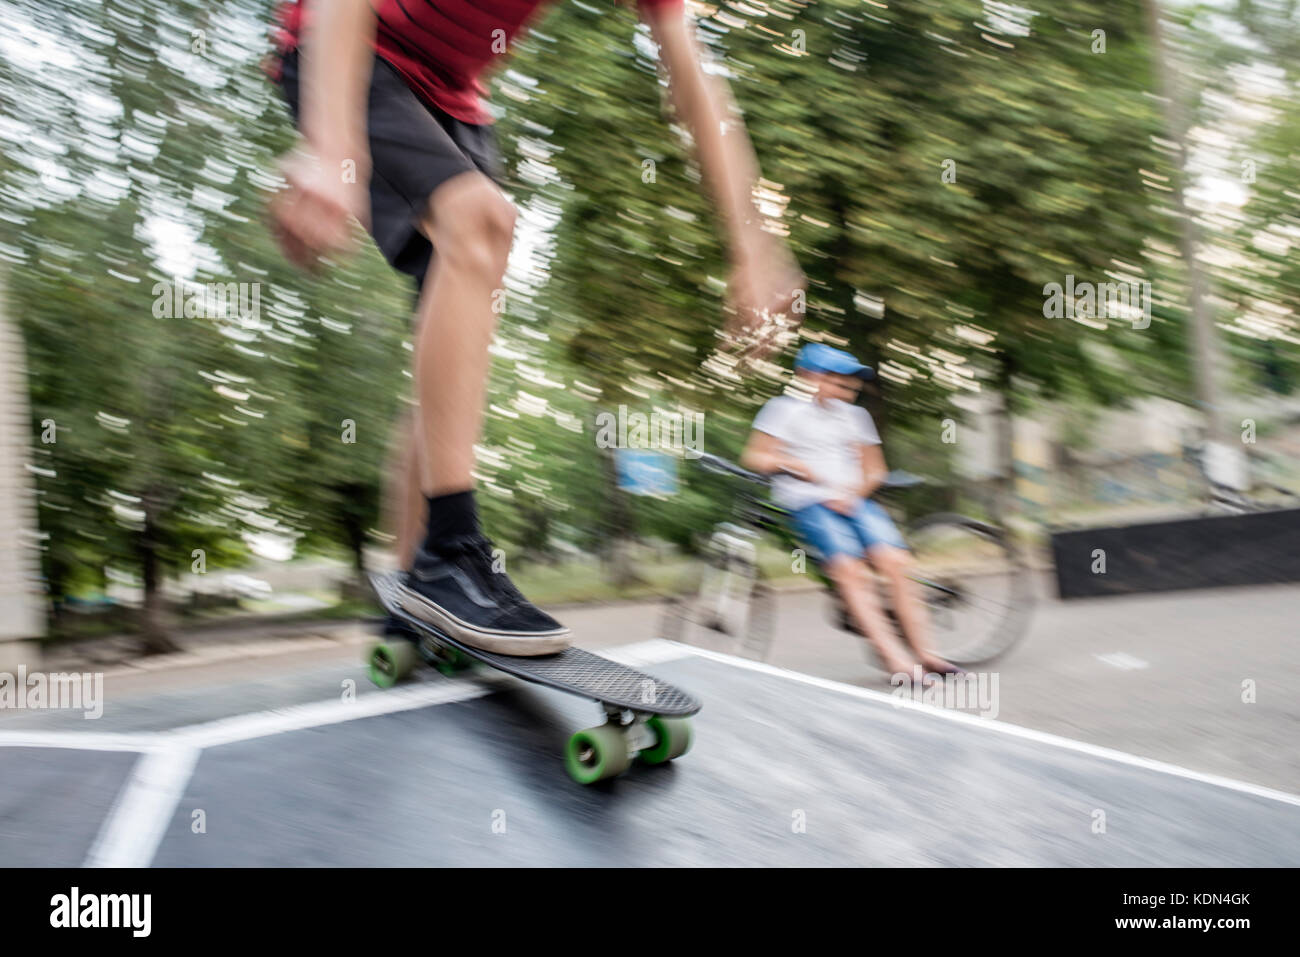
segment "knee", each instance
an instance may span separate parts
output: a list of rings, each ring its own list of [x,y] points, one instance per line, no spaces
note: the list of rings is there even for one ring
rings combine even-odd
[[[496,186],[484,176],[463,184],[455,182],[445,194],[441,190],[435,193],[430,205],[429,222],[426,227],[433,240],[436,256],[460,269],[489,274],[494,281],[504,272],[511,246],[517,214],[514,206]]]
[[[841,555],[832,560],[827,567],[827,573],[834,583],[840,588],[851,587],[859,585],[865,580],[865,569],[860,562],[847,556]]]
[[[879,573],[895,583],[904,580],[909,572],[912,564],[910,555],[906,551],[888,547],[876,549],[871,558],[873,564]]]

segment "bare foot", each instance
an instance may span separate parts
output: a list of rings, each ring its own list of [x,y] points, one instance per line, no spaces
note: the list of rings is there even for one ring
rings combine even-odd
[[[913,660],[900,659],[896,664],[883,666],[891,679],[900,674],[905,675],[909,681],[913,681],[925,686],[929,686],[940,680],[938,675],[931,673],[933,670]],[[919,679],[917,673],[919,668],[921,672]]]
[[[965,670],[935,655],[923,655],[922,658],[923,667],[929,672],[933,672],[940,675],[951,674],[965,674]]]

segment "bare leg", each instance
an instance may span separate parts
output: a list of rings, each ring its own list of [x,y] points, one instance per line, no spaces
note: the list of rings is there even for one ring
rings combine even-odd
[[[568,645],[568,629],[527,601],[488,552],[488,542],[477,526],[473,501],[475,446],[481,435],[490,365],[489,349],[495,327],[494,301],[500,289],[510,251],[515,219],[514,208],[498,187],[481,172],[466,172],[446,181],[434,191],[420,226],[436,251],[425,279],[418,310],[414,365],[419,410],[414,458],[420,463],[418,490],[431,500],[425,533],[437,537],[426,552],[408,532],[401,545],[415,574],[403,581],[396,600],[411,615],[483,650],[515,655],[551,654]],[[417,469],[407,465],[406,524],[408,530],[421,510],[411,491]]]
[[[414,362],[419,412],[420,457],[423,464],[421,491],[430,496],[473,489],[474,446],[481,433],[490,361],[488,351],[494,330],[493,293],[500,288],[511,245],[516,211],[502,192],[483,173],[463,173],[447,181],[433,193],[428,214],[420,225],[437,250],[420,300]]]
[[[915,583],[909,576],[913,561],[907,551],[886,545],[877,545],[868,550],[868,558],[872,565],[886,580],[892,596],[894,609],[907,641],[921,658],[922,663],[927,669],[941,670],[951,666],[939,656],[931,645],[928,610],[919,596]]]
[[[390,522],[396,535],[395,548],[400,568],[410,569],[415,552],[421,542],[426,521],[427,504],[420,488],[428,484],[421,479],[421,456],[419,452],[419,433],[416,414],[412,411],[401,418],[395,431],[395,452],[389,474],[393,477],[388,488],[388,506],[391,515]]]
[[[887,672],[892,675],[901,672],[910,673],[914,663],[906,649],[894,633],[882,610],[866,567],[862,562],[846,555],[839,555],[828,563],[827,570],[854,623],[875,647]]]

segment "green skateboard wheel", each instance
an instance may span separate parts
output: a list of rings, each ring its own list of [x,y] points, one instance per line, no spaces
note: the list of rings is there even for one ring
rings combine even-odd
[[[578,731],[570,737],[566,750],[566,767],[571,776],[580,784],[589,784],[614,777],[626,770],[630,762],[625,732],[615,725],[608,724]]]
[[[475,660],[452,646],[439,646],[435,666],[442,675],[451,677],[471,667]]]
[[[368,658],[370,680],[379,688],[389,688],[410,674],[414,668],[417,660],[417,652],[415,647],[410,641],[398,640],[378,643],[371,648]]]
[[[656,736],[655,746],[640,752],[639,756],[642,761],[652,765],[665,763],[683,755],[689,750],[693,740],[692,726],[689,718],[664,717],[657,715],[647,719],[647,726]]]

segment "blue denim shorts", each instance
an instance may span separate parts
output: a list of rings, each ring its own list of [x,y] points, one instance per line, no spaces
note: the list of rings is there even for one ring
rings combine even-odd
[[[797,535],[818,561],[825,562],[838,555],[848,555],[855,558],[863,557],[866,551],[876,545],[886,545],[901,549],[907,548],[902,536],[886,511],[876,502],[862,499],[853,515],[847,516],[833,510],[823,504],[817,504],[792,512],[791,520]]]

